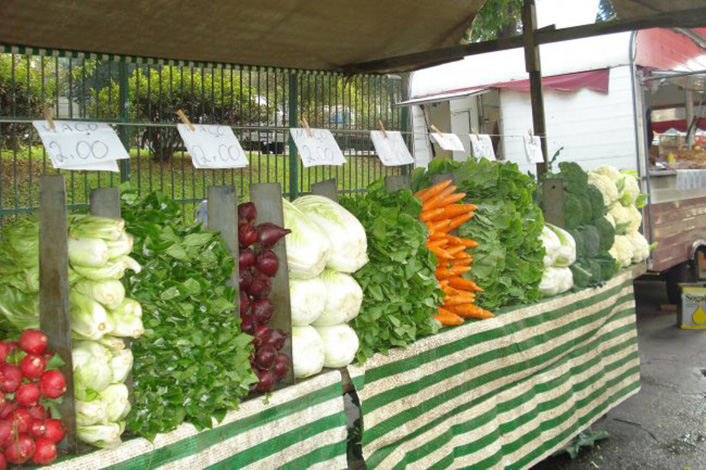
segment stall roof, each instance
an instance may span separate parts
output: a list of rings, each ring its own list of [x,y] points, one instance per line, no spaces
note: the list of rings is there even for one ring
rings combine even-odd
[[[78,0],[1,0],[0,5],[0,44],[53,49],[201,62],[226,63],[313,70],[342,71],[345,65],[368,61],[375,58],[395,56],[457,45],[485,0],[396,0],[392,1],[362,0],[351,2],[336,0],[275,0],[253,1],[211,0],[207,2],[160,0],[94,0],[89,2]]]
[[[699,8],[704,6],[704,0],[610,0],[614,7],[619,18],[627,19],[664,13],[688,10]]]

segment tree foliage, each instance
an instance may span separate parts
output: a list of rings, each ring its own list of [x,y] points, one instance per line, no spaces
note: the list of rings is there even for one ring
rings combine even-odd
[[[521,19],[522,0],[488,0],[478,13],[473,23],[471,33],[471,42],[482,41],[513,36],[521,33],[522,24]]]

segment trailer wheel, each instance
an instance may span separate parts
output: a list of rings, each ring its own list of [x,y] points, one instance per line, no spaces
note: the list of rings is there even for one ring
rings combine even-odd
[[[678,305],[681,301],[681,290],[679,286],[680,283],[689,282],[692,276],[692,272],[688,262],[683,262],[667,271],[666,276],[666,286],[667,296],[670,303]]]

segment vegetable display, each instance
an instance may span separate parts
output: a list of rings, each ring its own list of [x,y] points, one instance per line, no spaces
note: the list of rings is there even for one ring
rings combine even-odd
[[[435,317],[442,325],[449,326],[463,324],[463,318],[489,319],[493,314],[475,305],[476,292],[483,292],[474,282],[460,277],[471,270],[473,257],[465,250],[479,246],[474,240],[456,237],[449,233],[473,217],[476,206],[472,204],[454,204],[466,197],[465,193],[455,193],[457,187],[451,184],[453,180],[449,179],[414,194],[423,203],[420,218],[430,232],[426,246],[436,255],[437,263],[435,274],[441,288],[446,295]]]
[[[254,225],[257,219],[257,208],[253,202],[241,203],[238,208],[239,220],[239,232],[249,233],[253,231],[258,234],[256,239],[239,240],[239,262],[240,284],[239,305],[243,331],[253,336],[254,353],[250,359],[251,365],[258,377],[258,382],[252,387],[259,392],[265,393],[273,391],[277,381],[283,379],[290,370],[290,358],[279,351],[283,348],[286,336],[283,331],[270,329],[267,325],[275,313],[274,305],[267,298],[271,290],[270,283],[279,268],[279,260],[271,249],[290,231],[269,223]]]
[[[22,332],[18,342],[0,342],[0,468],[6,468],[7,463],[20,465],[30,462],[37,465],[50,465],[57,457],[56,445],[65,437],[64,423],[60,419],[56,406],[66,391],[66,379],[57,368],[64,364],[58,356],[47,353],[48,339],[44,332],[34,329],[28,329]]]
[[[521,173],[516,164],[509,162],[491,162],[486,159],[457,162],[447,159],[436,159],[431,162],[427,170],[417,168],[412,176],[414,191],[430,187],[432,175],[452,173],[459,191],[466,194],[462,202],[476,204],[475,217],[459,226],[459,236],[477,241],[478,246],[470,250],[473,257],[473,270],[463,275],[474,281],[483,291],[478,298],[484,308],[492,311],[505,306],[530,304],[540,299],[539,284],[541,280],[544,251],[540,238],[544,220],[541,210],[533,200],[536,184],[530,176]]]
[[[136,190],[125,188],[122,192],[122,213],[135,239],[134,257],[144,266],[142,271],[127,278],[126,293],[137,300],[142,307],[145,333],[131,344],[134,358],[132,409],[127,418],[127,427],[134,434],[153,439],[156,434],[170,432],[185,420],[200,429],[212,427],[213,419],[222,420],[228,410],[236,409],[241,398],[248,394],[250,385],[257,381],[248,362],[253,350],[252,337],[242,332],[235,310],[236,290],[227,284],[236,262],[216,232],[208,231],[201,224],[184,224],[179,205],[159,191],[139,196]],[[116,432],[116,426],[99,425],[84,430],[84,438],[99,442],[109,441]]]
[[[359,348],[355,358],[362,363],[376,352],[386,353],[390,348],[403,347],[422,337],[436,333],[441,325],[434,317],[444,294],[439,287],[435,274],[437,266],[434,256],[425,245],[428,237],[427,229],[419,220],[422,210],[421,202],[413,196],[411,191],[406,189],[387,193],[381,179],[369,186],[367,192],[361,195],[342,198],[341,204],[353,214],[366,230],[369,262],[352,275],[363,290],[363,300],[359,315],[349,323],[359,337]]]

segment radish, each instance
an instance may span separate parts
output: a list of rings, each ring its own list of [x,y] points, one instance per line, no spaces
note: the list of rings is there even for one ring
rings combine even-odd
[[[5,456],[8,462],[15,464],[22,464],[31,458],[35,451],[35,442],[26,434],[20,433],[17,438],[18,439],[13,440],[11,445],[9,445],[5,451]]]
[[[0,453],[0,470],[6,470],[7,468],[7,462],[5,458],[4,454]]]
[[[45,437],[37,437],[35,444],[36,449],[32,458],[32,462],[38,465],[50,465],[57,457],[57,451],[55,443],[52,440]]]
[[[266,298],[269,294],[271,290],[271,282],[269,277],[261,272],[256,271],[253,276],[252,281],[248,287],[247,291],[252,297],[262,299]]]
[[[18,366],[6,363],[1,365],[0,366],[0,378],[2,378],[2,383],[0,383],[0,387],[4,393],[11,393],[15,392],[22,382],[22,372]]]
[[[20,366],[22,373],[25,378],[34,379],[40,378],[45,371],[47,362],[45,358],[42,356],[34,354],[28,354],[21,360]]]
[[[19,343],[22,350],[29,354],[34,354],[41,355],[46,351],[48,344],[48,337],[41,331],[33,329],[28,329],[23,332],[20,338]]]
[[[270,332],[269,328],[265,325],[259,325],[255,328],[253,344],[256,346],[260,346],[267,343],[270,336]]]
[[[38,420],[42,421],[50,417],[43,406],[40,404],[28,407],[27,410],[34,420]]]
[[[239,269],[242,271],[255,265],[256,257],[252,249],[248,248],[240,249],[239,256]]]
[[[18,349],[20,348],[19,343],[18,341],[11,341],[6,343],[9,347],[10,349],[10,353],[16,349]]]
[[[29,429],[29,434],[34,438],[36,438],[44,435],[46,430],[44,423],[44,421],[35,419],[32,422]]]
[[[258,231],[251,224],[247,223],[239,227],[238,233],[239,245],[244,248],[249,246],[258,241]]]
[[[281,330],[277,329],[271,331],[271,334],[268,343],[274,346],[278,351],[281,350],[284,345],[286,338],[286,334]]]
[[[283,237],[291,232],[291,230],[283,228],[271,223],[267,222],[259,225],[256,228],[260,245],[264,248],[269,248],[273,246]]]
[[[276,349],[271,345],[264,345],[257,350],[256,355],[257,364],[263,369],[269,369],[274,362],[277,355]]]
[[[33,420],[31,416],[28,411],[23,408],[16,408],[11,414],[9,420],[11,424],[17,428],[18,432],[23,433],[28,432],[31,426]]]
[[[8,418],[13,411],[18,408],[18,405],[14,402],[10,400],[6,400],[4,407],[0,411],[0,420],[4,420]]]
[[[2,420],[0,423],[0,446],[12,435],[13,431],[12,424],[6,420]]]
[[[43,396],[53,399],[60,397],[66,390],[66,380],[63,374],[58,370],[53,369],[45,372],[42,375],[39,382],[40,386],[40,390]]]
[[[251,201],[246,203],[242,203],[238,205],[238,215],[239,223],[241,224],[254,221],[257,217],[257,210],[255,205]]]
[[[251,313],[253,320],[259,324],[265,324],[270,321],[274,313],[274,307],[271,302],[267,299],[258,299],[252,302]]]
[[[277,255],[271,250],[267,249],[259,252],[258,253],[255,258],[255,266],[257,270],[266,275],[270,277],[274,276],[278,270],[279,265]]]
[[[1,411],[4,407],[6,403],[6,399],[4,395],[1,392],[0,394],[0,409]]]
[[[273,374],[267,370],[258,372],[259,381],[256,386],[256,390],[263,393],[273,391],[275,383],[275,378]]]
[[[0,342],[0,363],[4,363],[11,350],[9,345],[5,342]]]
[[[38,383],[25,383],[20,386],[15,393],[15,399],[17,403],[21,406],[26,407],[36,406],[40,397],[40,389]]]
[[[44,422],[45,431],[43,437],[47,437],[55,443],[59,443],[65,436],[65,429],[64,424],[61,420],[55,419],[49,419]]]
[[[277,354],[274,364],[273,370],[275,375],[277,379],[282,379],[286,376],[289,371],[290,367],[289,359],[286,355],[282,354]]]

